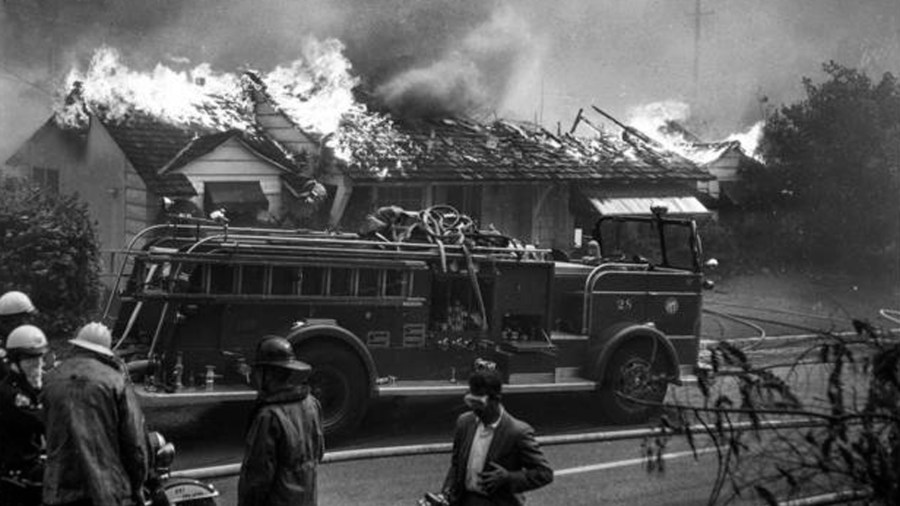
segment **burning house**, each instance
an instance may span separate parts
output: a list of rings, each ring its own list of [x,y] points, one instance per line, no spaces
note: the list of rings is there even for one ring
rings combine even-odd
[[[672,214],[703,214],[707,211],[696,198],[696,186],[712,176],[685,157],[632,137],[597,132],[589,138],[548,131],[534,125],[505,121],[482,122],[454,116],[406,117],[374,112],[352,93],[359,81],[352,78],[338,42],[312,44],[303,59],[268,73],[216,74],[204,65],[183,73],[159,66],[151,73],[136,73],[121,65],[114,51],[98,52],[87,73],[70,75],[67,98],[48,121],[7,161],[3,172],[33,179],[56,191],[81,194],[98,223],[104,250],[121,249],[140,228],[164,218],[163,201],[177,201],[205,214],[222,208],[235,223],[356,230],[369,212],[385,204],[417,209],[436,204],[451,204],[471,216],[483,227],[491,226],[521,240],[564,251],[572,248],[575,228],[588,229],[598,214],[647,214],[652,203],[666,205]]]
[[[346,168],[355,188],[343,217],[346,223],[355,223],[374,207],[393,203],[414,209],[436,204],[450,204],[476,219],[483,226],[491,225],[507,234],[541,246],[565,251],[572,248],[574,231],[578,227],[587,232],[599,214],[649,214],[652,203],[666,205],[673,214],[703,215],[707,211],[696,198],[694,188],[698,181],[709,180],[709,175],[685,158],[640,142],[626,141],[615,135],[598,135],[584,139],[570,134],[555,134],[533,125],[500,120],[488,123],[456,118],[398,120],[396,128],[418,145],[418,155],[413,162],[391,167],[376,175],[353,166]]]
[[[710,173],[711,178],[698,183],[698,189],[706,203],[717,209],[740,206],[743,199],[741,187],[741,172],[762,166],[762,162],[757,156],[756,152],[765,122],[758,122],[745,132],[730,135],[724,140],[716,142],[706,142],[685,127],[683,122],[688,116],[686,104],[665,102],[646,105],[633,112],[631,121],[649,135],[651,140],[662,148],[676,153],[690,160]]]

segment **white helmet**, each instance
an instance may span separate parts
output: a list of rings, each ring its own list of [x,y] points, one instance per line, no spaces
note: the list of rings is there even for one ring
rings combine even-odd
[[[30,299],[25,293],[18,291],[10,291],[0,296],[0,316],[7,316],[37,312]]]
[[[46,337],[42,330],[35,326],[31,325],[22,325],[15,328],[7,337],[6,346],[7,351],[13,356],[30,356],[34,357],[43,355],[47,352],[48,342]]]
[[[101,323],[96,322],[92,322],[83,326],[78,332],[75,339],[68,341],[72,344],[94,352],[109,356],[115,356],[111,349],[112,337],[111,332],[107,326]]]

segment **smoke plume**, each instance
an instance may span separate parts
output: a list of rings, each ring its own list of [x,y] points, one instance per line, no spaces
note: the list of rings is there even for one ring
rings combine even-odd
[[[512,81],[521,77],[521,69],[526,67],[525,63],[540,53],[537,42],[531,37],[530,28],[509,6],[494,12],[490,19],[464,36],[458,44],[454,44],[434,62],[401,72],[376,89],[376,93],[392,111],[404,116],[455,115],[474,115],[495,110],[503,101]]]
[[[0,5],[0,162],[46,118],[72,66],[84,68],[98,46],[116,47],[131,68],[152,70],[158,62],[190,69],[206,61],[217,71],[232,72],[247,68],[267,72],[298,59],[308,38],[340,40],[362,86],[401,114],[492,114],[513,119],[537,120],[549,128],[570,126],[577,109],[594,104],[623,119],[634,106],[671,100],[690,104],[692,130],[709,141],[749,128],[779,105],[803,97],[802,76],[822,79],[821,64],[830,60],[861,69],[876,78],[886,71],[900,73],[900,17],[895,0],[702,0],[698,54],[695,50],[694,0],[557,0],[240,0],[5,0]],[[698,80],[693,80],[695,55],[699,63]]]

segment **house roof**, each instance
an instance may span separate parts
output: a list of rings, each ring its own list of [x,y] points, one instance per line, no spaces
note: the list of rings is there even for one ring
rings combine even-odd
[[[132,114],[127,120],[116,122],[103,121],[103,125],[151,191],[159,195],[180,196],[193,196],[197,193],[185,175],[179,173],[159,174],[157,170],[177,155],[194,137],[197,133],[165,123],[143,114]]]
[[[249,149],[262,158],[282,169],[284,179],[295,186],[301,185],[306,179],[302,174],[299,162],[306,159],[304,154],[295,155],[289,152],[272,139],[260,132],[249,133],[237,130],[218,131],[198,126],[176,126],[145,114],[135,113],[122,121],[104,121],[104,125],[135,168],[151,189],[157,193],[167,195],[196,195],[195,191],[185,175],[176,170],[213,151],[229,139],[236,138]]]
[[[234,129],[229,131],[209,133],[195,136],[170,160],[157,170],[161,175],[176,170],[213,151],[230,139],[235,138],[242,144],[258,156],[275,165],[284,171],[287,176],[296,175],[300,169],[297,162],[306,159],[305,154],[292,154],[266,135],[259,133],[249,133]]]
[[[353,151],[352,160],[344,168],[345,174],[358,183],[390,181],[397,182],[562,181],[645,182],[699,181],[713,178],[707,171],[688,159],[626,134],[621,137],[600,132],[589,139],[566,134],[555,135],[538,126],[501,120],[488,123],[459,118],[409,119],[361,114],[346,116],[338,136]],[[189,183],[185,178],[178,179],[172,169],[182,167],[215,149],[228,139],[235,137],[261,157],[285,169],[285,178],[297,186],[310,176],[298,162],[305,155],[292,153],[265,132],[262,126],[255,125],[256,131],[216,130],[206,127],[178,127],[139,113],[131,113],[125,121],[103,122],[148,185],[170,193],[183,190]],[[291,116],[278,108],[262,85],[252,99],[266,101],[290,120]],[[247,124],[256,124],[251,114]]]
[[[711,178],[708,172],[677,154],[662,151],[632,139],[628,141],[612,136],[598,136],[590,139],[578,138],[567,134],[558,136],[532,125],[501,121],[485,124],[463,119],[442,118],[426,120],[398,120],[395,127],[416,145],[414,154],[374,172],[364,167],[348,166],[349,176],[358,181],[516,181],[527,180],[550,181],[645,181],[702,180]]]
[[[730,154],[743,158],[749,158],[744,151],[739,141],[729,141],[706,143],[698,142],[690,144],[686,148],[691,154],[692,158],[702,165],[709,165],[717,161]]]

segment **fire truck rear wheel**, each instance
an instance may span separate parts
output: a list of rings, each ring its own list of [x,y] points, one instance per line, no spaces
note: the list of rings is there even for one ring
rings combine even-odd
[[[598,393],[600,408],[600,416],[607,422],[617,424],[630,424],[645,423],[660,412],[660,407],[628,401],[628,397],[656,404],[662,403],[666,395],[668,383],[660,379],[665,373],[669,360],[657,350],[657,356],[651,357],[652,345],[643,342],[626,343],[616,350],[605,368],[602,387]]]
[[[363,418],[367,404],[365,375],[362,363],[351,351],[340,345],[321,343],[311,343],[296,350],[299,359],[310,364],[314,368],[309,381],[312,394],[321,402],[323,429],[328,436],[341,436],[352,432]]]

